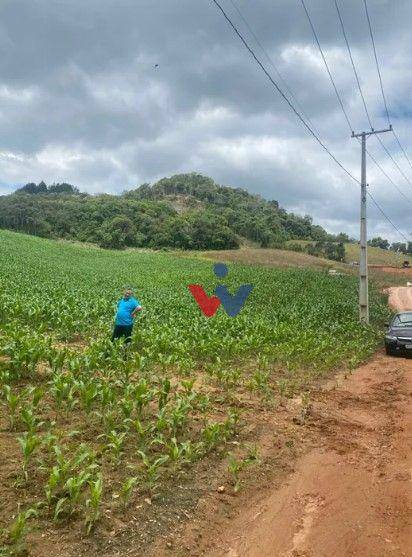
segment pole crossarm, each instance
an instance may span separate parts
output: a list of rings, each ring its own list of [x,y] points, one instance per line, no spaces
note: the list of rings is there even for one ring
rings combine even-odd
[[[369,131],[365,132],[356,133],[356,135],[353,131],[351,137],[354,138],[365,136],[368,136],[381,133],[389,132],[393,131],[392,125],[390,125],[390,127],[386,129],[379,130],[375,130],[373,129]]]

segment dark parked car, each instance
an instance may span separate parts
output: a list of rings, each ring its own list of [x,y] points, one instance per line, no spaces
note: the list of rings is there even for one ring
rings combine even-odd
[[[386,353],[389,355],[404,354],[412,354],[412,311],[402,312],[395,315],[389,325],[385,337],[385,341]]]

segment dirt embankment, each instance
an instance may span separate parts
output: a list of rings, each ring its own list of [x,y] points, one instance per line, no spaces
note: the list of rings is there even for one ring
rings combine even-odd
[[[406,268],[392,266],[378,265],[369,265],[369,269],[374,269],[406,277],[406,279],[411,278],[412,278],[412,267]]]
[[[407,311],[412,310],[412,287],[393,287],[388,289],[389,295],[389,303],[391,307],[395,310],[400,311]]]
[[[311,439],[310,449],[293,463],[294,471],[280,482],[275,480],[259,490],[240,494],[233,499],[234,515],[228,518],[216,508],[216,501],[188,526],[178,542],[182,552],[164,547],[158,549],[158,554],[222,557],[404,557],[412,555],[412,492],[411,488],[412,454],[411,446],[412,424],[411,402],[412,392],[412,359],[390,358],[380,353],[370,362],[356,370],[349,378],[337,377],[327,386],[312,393],[310,414],[302,425],[303,433]],[[390,304],[399,310],[412,309],[412,288],[393,288],[390,293]],[[200,537],[193,535],[199,529],[199,524],[204,534]]]

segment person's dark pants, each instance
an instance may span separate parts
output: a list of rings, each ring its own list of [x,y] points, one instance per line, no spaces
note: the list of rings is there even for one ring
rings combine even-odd
[[[129,344],[131,342],[131,338],[133,327],[133,325],[128,326],[122,325],[115,325],[114,328],[111,341],[112,340],[113,341],[116,339],[124,338],[125,339],[125,343]]]

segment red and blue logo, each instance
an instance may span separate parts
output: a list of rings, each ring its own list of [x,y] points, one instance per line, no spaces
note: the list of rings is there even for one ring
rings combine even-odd
[[[196,284],[191,284],[188,287],[202,312],[207,317],[213,317],[221,304],[229,317],[235,317],[241,310],[244,306],[247,299],[253,288],[253,285],[247,284],[240,286],[235,294],[231,294],[225,285],[219,284],[216,287],[213,295],[209,296],[204,290],[203,286]],[[219,278],[225,278],[228,273],[228,269],[226,265],[222,263],[216,263],[214,266],[214,274]]]

